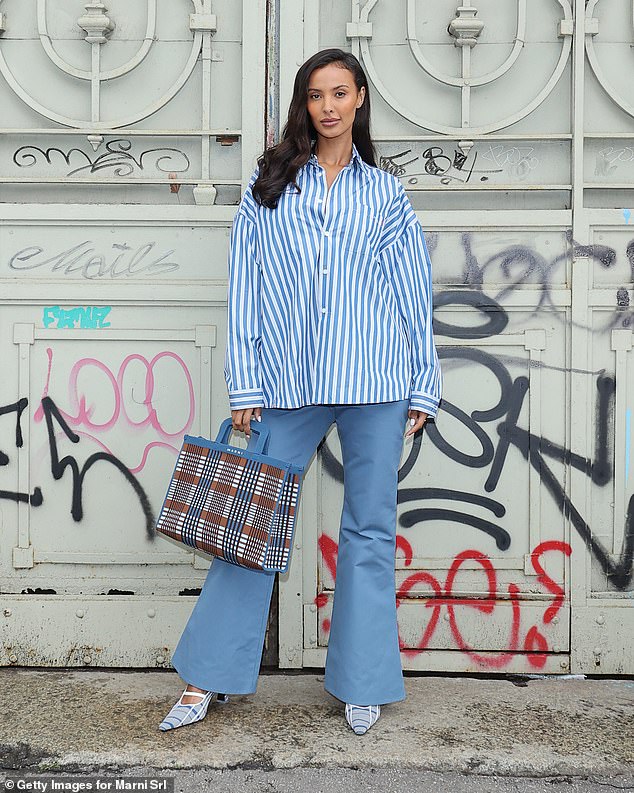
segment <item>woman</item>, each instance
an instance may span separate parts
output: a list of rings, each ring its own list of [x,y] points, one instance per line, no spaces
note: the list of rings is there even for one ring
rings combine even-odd
[[[324,682],[325,689],[345,703],[345,717],[356,734],[365,733],[380,716],[380,705],[405,699],[397,631],[394,563],[398,472],[407,417],[411,420],[405,437],[413,435],[438,408],[442,383],[432,332],[431,267],[420,224],[398,179],[377,167],[370,135],[370,106],[367,79],[356,57],[339,49],[327,49],[311,57],[299,69],[282,141],[262,154],[234,219],[229,256],[228,318],[225,369],[233,427],[249,436],[251,419],[262,420],[270,427],[268,454],[306,467],[333,421],[341,442],[345,481],[338,550],[337,573]],[[212,698],[227,699],[223,693],[255,693],[275,574],[241,568],[216,558],[171,661],[188,686],[160,726],[164,731],[203,719]]]

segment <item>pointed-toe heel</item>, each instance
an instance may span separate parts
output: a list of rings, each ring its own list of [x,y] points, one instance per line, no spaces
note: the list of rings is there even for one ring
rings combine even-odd
[[[361,735],[365,734],[380,716],[380,705],[373,705],[363,706],[347,703],[345,709],[345,714],[348,724],[357,735]]]
[[[197,722],[205,718],[211,698],[216,696],[215,692],[202,692],[190,691],[184,690],[179,699],[158,727],[162,731],[166,731]],[[186,704],[182,702],[183,696],[193,696],[198,697],[200,701]]]

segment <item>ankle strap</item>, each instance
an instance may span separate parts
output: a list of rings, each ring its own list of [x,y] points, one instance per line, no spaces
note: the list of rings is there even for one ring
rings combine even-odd
[[[183,696],[197,696],[203,698],[211,694],[213,692],[208,692],[188,691],[186,688],[181,695],[181,700]]]

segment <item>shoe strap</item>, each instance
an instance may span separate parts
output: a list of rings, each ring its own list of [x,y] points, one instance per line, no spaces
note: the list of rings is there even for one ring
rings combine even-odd
[[[214,692],[208,692],[202,693],[204,692],[190,691],[184,690],[181,695],[180,700],[181,704],[195,704],[193,703],[183,703],[181,699],[185,696],[197,696],[203,699],[208,696]]]

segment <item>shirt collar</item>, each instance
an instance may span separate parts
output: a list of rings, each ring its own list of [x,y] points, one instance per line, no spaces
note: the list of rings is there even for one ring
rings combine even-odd
[[[361,156],[355,144],[353,142],[352,147],[352,154],[350,162],[363,170],[367,165]],[[310,163],[316,166],[320,165],[319,164],[316,155],[314,152],[314,144],[313,149],[308,161]]]

